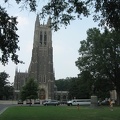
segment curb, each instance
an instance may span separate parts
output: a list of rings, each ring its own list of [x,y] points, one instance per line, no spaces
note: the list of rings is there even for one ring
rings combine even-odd
[[[0,111],[0,116],[5,110],[9,107],[4,108],[4,109]]]

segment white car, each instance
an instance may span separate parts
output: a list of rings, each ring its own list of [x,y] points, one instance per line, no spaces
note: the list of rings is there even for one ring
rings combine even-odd
[[[47,100],[42,104],[45,106],[52,105],[56,106],[60,104],[59,101],[55,100]]]
[[[76,105],[90,105],[91,103],[91,99],[74,99],[67,102],[68,107],[69,106],[74,105],[78,106]]]

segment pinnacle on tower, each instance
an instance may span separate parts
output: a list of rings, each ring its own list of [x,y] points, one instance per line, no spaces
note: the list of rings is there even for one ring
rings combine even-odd
[[[39,26],[40,24],[39,17],[38,13],[37,15],[35,25],[35,26]]]
[[[47,22],[47,26],[48,24],[50,27],[51,23],[51,18],[50,16]]]
[[[18,71],[18,67],[16,67],[15,72],[16,74]]]

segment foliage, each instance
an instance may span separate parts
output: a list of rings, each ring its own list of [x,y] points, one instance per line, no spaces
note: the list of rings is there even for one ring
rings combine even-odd
[[[104,100],[105,98],[109,98],[110,96],[110,95],[109,91],[111,86],[109,85],[109,81],[108,80],[100,79],[100,80],[96,78],[96,81],[90,73],[90,71],[82,71],[79,75],[79,76],[82,80],[82,83],[81,83],[84,87],[83,91],[84,90],[86,90],[86,88],[89,92],[89,96],[94,95],[94,94],[97,95],[98,99]]]
[[[22,100],[25,101],[23,100],[29,99],[31,102],[31,99],[35,99],[38,98],[38,92],[37,94],[38,89],[38,85],[37,84],[33,79],[29,79],[23,87],[20,94],[22,95],[20,95]]]
[[[29,7],[30,11],[36,11],[37,3],[36,4],[37,0],[15,0],[17,4],[21,4],[20,3],[22,4],[20,8],[24,9],[24,8],[28,9]],[[9,2],[9,0],[4,0],[5,3]]]
[[[71,78],[67,78],[65,79],[59,79],[55,81],[55,85],[57,86],[57,90],[60,91],[68,91],[69,90],[69,86]]]
[[[52,25],[56,31],[57,29],[58,31],[60,25],[64,24],[65,26],[71,23],[69,22],[76,19],[81,19],[81,15],[82,16],[88,17],[89,15],[93,15],[93,20],[96,21],[100,20],[100,24],[98,25],[104,26],[108,26],[109,28],[113,28],[116,30],[120,30],[120,1],[118,0],[85,0],[66,0],[68,1],[62,0],[52,0],[47,3],[47,5],[43,6],[42,10],[40,14],[42,16],[39,18],[44,18],[47,16],[51,16],[52,20]],[[26,7],[29,5],[31,11],[36,11],[37,4],[37,0],[24,0],[26,1],[22,3],[24,3],[23,6]],[[15,0],[18,4],[22,2],[22,0]],[[9,0],[5,0],[6,2]]]
[[[10,84],[8,80],[9,76],[6,72],[0,72],[0,99],[10,99],[13,95],[13,86],[11,85]]]
[[[9,60],[10,57],[12,61],[17,64],[17,63],[21,63],[23,62],[18,60],[18,55],[16,53],[18,49],[19,51],[19,49],[18,45],[17,45],[19,41],[18,38],[19,37],[16,33],[17,29],[16,25],[17,25],[16,17],[12,17],[12,16],[10,17],[5,10],[5,9],[0,6],[0,49],[2,54],[1,55],[0,60],[3,65],[7,64]]]
[[[6,79],[10,76],[6,73],[5,72],[1,72],[0,75],[0,99],[3,99],[4,95],[3,93],[4,91],[5,86],[8,84],[8,80]]]
[[[85,82],[81,77],[77,78],[77,77],[74,78],[70,77],[72,78],[60,79],[55,81],[56,87],[57,85],[57,90],[60,91],[69,91],[69,99],[78,98],[89,98],[90,96],[90,91],[89,86],[91,86],[87,84],[90,84],[87,82],[90,82],[86,80]]]
[[[83,98],[87,99],[85,98],[90,98],[90,92],[88,84],[88,83],[87,79],[86,81],[79,77],[80,78],[72,78],[70,83],[69,92],[69,98],[72,99],[77,98],[78,99]]]
[[[119,32],[113,31],[115,30],[111,31],[111,32],[106,29],[105,30],[103,33],[100,33],[100,30],[95,28],[91,29],[90,28],[87,32],[87,36],[88,35],[86,40],[81,41],[81,46],[79,50],[79,52],[80,56],[76,62],[77,67],[78,67],[81,72],[86,71],[88,71],[92,77],[91,79],[94,86],[95,86],[96,92],[101,91],[106,91],[106,92],[111,90],[116,89],[116,90],[119,96],[120,94],[120,79],[119,81],[120,75],[120,36]]]
[[[4,99],[9,100],[9,99],[13,99],[13,95],[14,89],[12,84],[9,84],[5,86],[4,89],[3,93],[4,97]]]
[[[18,58],[17,51],[21,49],[19,47],[18,44],[19,40],[18,39],[19,37],[16,32],[17,32],[18,28],[17,30],[17,17],[9,16],[9,15],[5,9],[5,8],[2,7],[2,5],[0,5],[0,51],[1,49],[0,62],[4,65],[6,65],[9,61],[10,58],[15,64],[22,63],[24,62],[22,60],[21,62]],[[21,6],[21,8],[27,8],[27,6],[30,6],[30,11],[35,11],[37,6],[36,4],[36,0],[15,0],[17,4],[24,3]],[[10,1],[8,0],[4,0],[5,3],[7,3]]]
[[[120,1],[118,0],[85,0],[69,0],[67,1],[63,0],[51,0],[53,1],[49,1],[47,5],[46,5],[42,8],[42,12],[40,13],[41,17],[39,18],[45,18],[47,16],[51,16],[52,21],[52,25],[56,32],[62,24],[66,26],[73,20],[77,19],[82,19],[83,16],[88,17],[89,15],[93,15],[93,20],[96,21],[100,20],[100,26],[109,26],[107,27],[112,28],[118,31],[119,29],[120,31]]]

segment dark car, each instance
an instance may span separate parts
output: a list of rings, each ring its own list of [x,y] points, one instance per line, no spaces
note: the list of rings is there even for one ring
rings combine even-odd
[[[32,104],[32,101],[28,100],[26,100],[26,104]]]
[[[61,103],[59,104],[67,104],[67,100],[63,100],[59,102]]]
[[[40,100],[34,100],[34,104],[40,104]]]
[[[49,100],[43,100],[42,103],[43,104]]]
[[[104,100],[100,102],[98,102],[98,105],[109,105],[110,104],[108,100]]]
[[[47,100],[42,104],[45,106],[51,105],[58,106],[60,104],[59,101],[55,100]]]
[[[22,100],[18,100],[18,104],[23,104],[23,101]]]

